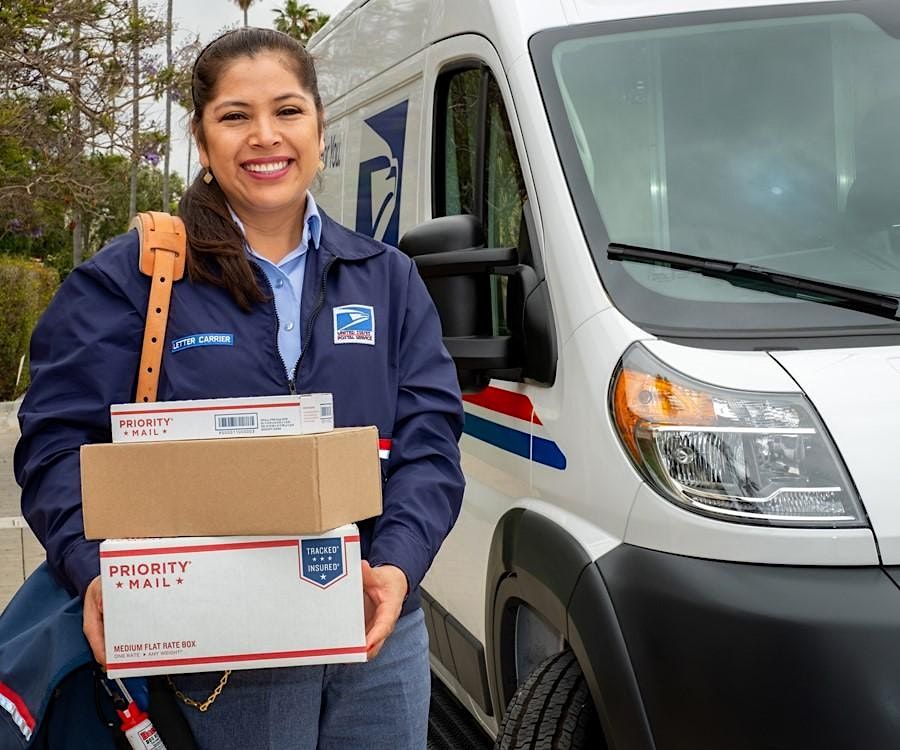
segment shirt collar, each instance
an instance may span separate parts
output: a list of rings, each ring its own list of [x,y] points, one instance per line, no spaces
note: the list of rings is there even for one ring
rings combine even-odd
[[[306,207],[303,222],[303,228],[299,245],[285,256],[283,262],[296,254],[304,252],[309,247],[315,249],[320,246],[322,230],[322,220],[315,200],[311,192],[307,191],[306,196]],[[231,206],[227,204],[231,217],[245,237],[245,246],[248,252],[258,256],[246,241],[246,235],[243,224]]]
[[[322,222],[315,199],[311,193],[307,190],[306,199],[306,209],[304,217],[304,223],[303,236],[301,239],[301,244],[305,241],[314,249],[319,247],[321,240],[322,226]]]

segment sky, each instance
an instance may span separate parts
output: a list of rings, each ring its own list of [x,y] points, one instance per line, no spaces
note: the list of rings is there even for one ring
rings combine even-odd
[[[220,32],[243,23],[243,13],[233,0],[174,0],[173,13],[176,30],[174,47],[189,41],[199,34],[201,43],[207,43]],[[173,103],[172,112],[172,147],[169,168],[185,177],[187,173],[188,143],[187,133],[188,125],[187,112]],[[272,10],[283,7],[283,0],[258,0],[248,9],[248,21],[250,25],[272,27],[275,15]],[[305,0],[308,4],[324,13],[334,16],[348,4],[349,0]],[[163,104],[155,104],[148,107],[146,115],[156,120],[163,128],[165,115]],[[191,175],[195,174],[198,167],[196,150],[191,146]]]

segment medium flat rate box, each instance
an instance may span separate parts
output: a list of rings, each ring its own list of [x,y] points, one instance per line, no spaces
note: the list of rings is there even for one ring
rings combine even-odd
[[[350,524],[319,537],[197,537],[170,539],[106,540],[100,547],[107,672],[112,677],[366,661],[366,652],[359,537],[356,527]]]
[[[82,496],[85,534],[88,539],[152,537],[314,534],[381,514],[381,474],[376,427],[339,428],[322,434],[162,442],[89,444],[81,447]]]
[[[333,430],[333,406],[331,393],[317,393],[280,396],[214,399],[118,404],[110,408],[113,443],[206,439],[237,437],[310,434]]]

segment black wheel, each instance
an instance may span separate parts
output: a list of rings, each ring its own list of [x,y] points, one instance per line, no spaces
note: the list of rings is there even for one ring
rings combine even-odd
[[[571,651],[565,651],[548,658],[533,671],[515,693],[498,733],[494,750],[605,750],[606,745],[589,689],[577,661]]]

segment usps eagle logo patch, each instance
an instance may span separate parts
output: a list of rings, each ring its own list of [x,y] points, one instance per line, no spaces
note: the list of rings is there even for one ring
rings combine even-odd
[[[360,344],[375,345],[375,322],[374,309],[371,305],[351,304],[333,307],[334,335],[334,344]]]
[[[342,538],[334,538],[300,539],[301,551],[301,579],[324,589],[344,577],[345,571]]]

